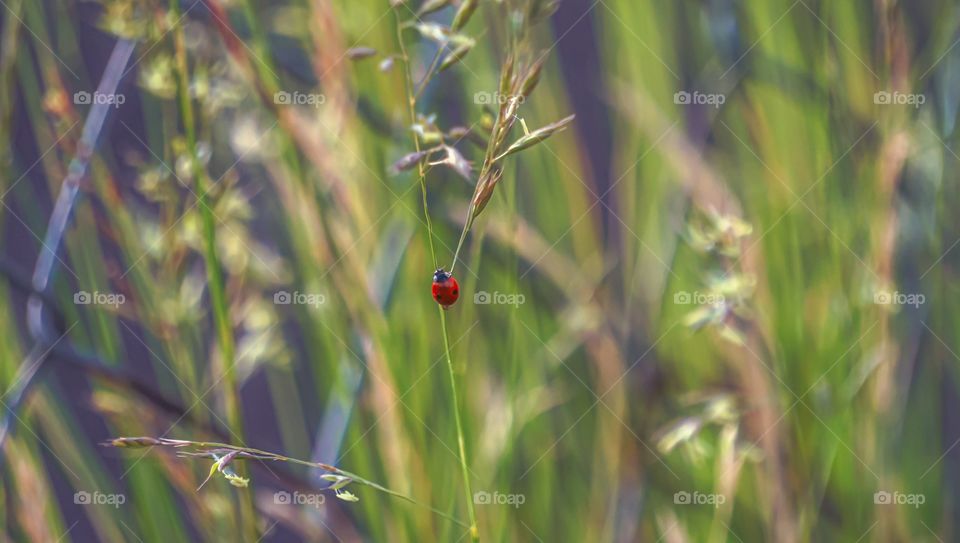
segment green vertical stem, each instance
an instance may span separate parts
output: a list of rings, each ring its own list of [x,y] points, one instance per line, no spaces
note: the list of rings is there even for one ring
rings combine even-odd
[[[238,385],[235,367],[236,360],[235,341],[230,320],[224,279],[217,254],[216,239],[216,218],[209,204],[208,194],[213,185],[198,157],[195,119],[189,89],[189,69],[183,27],[177,26],[174,36],[177,70],[179,74],[179,96],[192,167],[198,193],[204,243],[204,255],[219,349],[221,353],[224,370],[224,399],[227,422],[232,434],[241,442],[245,442],[241,407],[238,396]],[[239,491],[238,496],[241,512],[241,528],[247,539],[253,541],[258,539],[255,511],[251,491]],[[171,13],[176,21],[180,16],[179,0],[170,0]],[[239,474],[243,477],[248,476],[243,469]]]
[[[15,68],[20,24],[19,15],[21,4],[20,0],[13,0],[8,6],[11,15],[5,18],[2,28],[2,41],[0,41],[0,79],[3,83],[0,95],[0,167],[6,168],[10,167],[12,155],[10,141],[10,134],[12,127],[11,119],[15,93],[15,78],[13,74]],[[5,190],[8,180],[5,179],[0,186]]]
[[[438,306],[444,343],[445,356],[448,369],[458,441],[460,466],[464,483],[465,500],[469,516],[471,541],[476,542],[480,540],[469,476],[469,471],[465,448],[465,442],[455,376],[449,342],[444,308]],[[410,69],[410,61],[403,39],[403,25],[397,14],[397,37],[405,69],[405,78],[407,93],[407,104],[411,123],[416,123],[416,97]],[[434,243],[432,225],[428,208],[424,163],[422,159],[419,163],[419,180],[426,223],[428,231],[429,244],[435,268],[438,264]],[[413,138],[417,153],[421,150],[421,146],[418,135],[413,131]],[[430,73],[421,84],[426,88]]]
[[[454,408],[454,412],[457,434],[461,470],[464,481],[464,487],[470,525],[471,541],[479,542],[479,531],[476,518],[466,456],[465,443],[455,376],[450,350],[444,310],[439,308],[446,359]]]

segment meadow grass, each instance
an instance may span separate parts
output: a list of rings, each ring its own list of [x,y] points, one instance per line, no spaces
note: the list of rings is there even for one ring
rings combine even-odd
[[[955,537],[957,314],[952,274],[959,231],[954,216],[959,11],[949,2],[696,2],[503,0],[294,2],[114,0],[91,2],[6,0],[0,27],[0,191],[6,296],[0,296],[0,392],[10,429],[3,439],[1,531],[12,541],[327,541],[949,541]],[[78,160],[87,168],[60,243],[47,247],[57,200]],[[108,108],[96,91],[120,37],[137,43]],[[438,266],[456,273],[463,294],[445,311],[429,297],[430,277]],[[95,110],[109,112],[90,160],[81,133]],[[30,275],[45,257],[51,264],[49,285]]]

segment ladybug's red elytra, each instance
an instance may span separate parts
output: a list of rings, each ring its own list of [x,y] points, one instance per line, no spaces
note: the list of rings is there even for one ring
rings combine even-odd
[[[438,268],[433,275],[432,290],[433,297],[445,310],[455,304],[459,297],[459,287],[458,283],[451,273],[444,271],[443,268]]]

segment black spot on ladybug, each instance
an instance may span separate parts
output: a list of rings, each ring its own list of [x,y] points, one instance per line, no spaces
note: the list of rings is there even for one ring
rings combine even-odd
[[[455,295],[457,295],[459,290],[455,289],[451,292]]]

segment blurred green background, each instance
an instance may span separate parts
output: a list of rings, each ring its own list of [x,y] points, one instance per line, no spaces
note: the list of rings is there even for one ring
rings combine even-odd
[[[504,177],[469,234],[456,270],[463,296],[445,315],[481,541],[957,541],[960,478],[959,309],[955,277],[959,260],[957,113],[960,100],[960,6],[950,1],[679,0],[484,0],[462,32],[476,41],[468,55],[426,85],[414,109],[442,130],[486,131],[507,50],[532,9],[557,9],[524,39],[530,55],[548,54],[538,88],[516,111],[531,130],[576,113],[570,128],[503,162]],[[449,267],[477,178],[430,166],[425,200],[415,171],[392,172],[391,165],[414,149],[400,34],[415,84],[427,73],[438,43],[406,23],[449,25],[460,2],[426,14],[421,3],[380,0],[189,0],[2,0],[0,50],[0,286],[0,401],[4,409],[0,514],[3,541],[468,541],[468,516],[441,322],[428,288],[434,268],[424,207],[428,205],[438,263]],[[245,490],[217,476],[199,490],[212,462],[151,448],[126,451],[98,445],[110,437],[140,435],[238,444],[342,467],[457,518],[461,523],[368,487],[350,485],[359,502],[338,501],[317,470],[251,462]],[[59,231],[55,204],[70,187],[71,160],[80,191]],[[135,46],[119,72],[107,65],[122,39]],[[478,167],[484,150],[464,137],[456,147]],[[30,278],[45,258],[53,271],[48,284]],[[85,126],[100,138],[95,154],[81,137]],[[120,77],[117,90],[98,94],[98,83]]]

